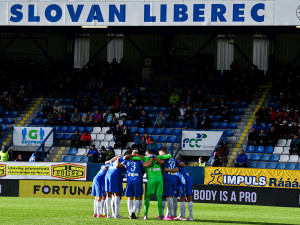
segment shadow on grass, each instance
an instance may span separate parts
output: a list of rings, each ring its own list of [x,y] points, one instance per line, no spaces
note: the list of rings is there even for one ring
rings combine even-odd
[[[193,221],[198,222],[203,222],[201,223],[205,222],[215,224],[221,223],[236,224],[247,224],[260,225],[264,224],[262,225],[296,225],[298,224],[284,223],[274,223],[260,222],[244,221],[233,221],[229,220],[231,221],[221,220],[199,220],[197,219]]]

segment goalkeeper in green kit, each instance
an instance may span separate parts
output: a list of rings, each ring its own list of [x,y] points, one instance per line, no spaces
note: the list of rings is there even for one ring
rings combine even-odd
[[[146,151],[146,157],[142,156],[135,156],[131,155],[125,156],[125,159],[130,159],[131,157],[131,160],[144,161],[143,166],[146,167],[146,172],[148,181],[146,194],[144,206],[144,220],[147,220],[148,211],[150,203],[150,199],[152,194],[156,193],[156,196],[158,204],[159,220],[163,220],[162,213],[162,205],[163,183],[163,179],[160,164],[164,164],[164,160],[173,157],[170,155],[157,155],[159,156],[152,155],[150,151]]]

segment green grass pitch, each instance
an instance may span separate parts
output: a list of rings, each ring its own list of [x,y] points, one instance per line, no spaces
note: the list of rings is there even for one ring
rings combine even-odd
[[[0,224],[54,224],[58,225],[65,224],[137,224],[179,224],[183,223],[206,224],[215,224],[219,225],[226,224],[247,224],[258,225],[262,224],[266,225],[277,224],[300,224],[300,208],[269,207],[263,206],[229,205],[215,204],[206,204],[194,203],[194,221],[159,221],[155,218],[157,215],[157,207],[156,202],[150,202],[149,221],[126,219],[122,220],[99,218],[93,218],[93,200],[79,199],[39,198],[26,198],[0,197]],[[120,214],[128,219],[128,214],[126,201],[122,201]]]

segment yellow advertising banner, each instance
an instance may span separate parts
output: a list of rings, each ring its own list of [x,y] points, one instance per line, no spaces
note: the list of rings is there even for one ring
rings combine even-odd
[[[7,166],[7,176],[10,175],[23,175],[40,176],[50,176],[50,167],[48,166]]]
[[[300,188],[300,171],[292,170],[258,169],[237,168],[215,167],[205,167],[204,185],[223,185],[236,186],[259,187],[287,188]]]

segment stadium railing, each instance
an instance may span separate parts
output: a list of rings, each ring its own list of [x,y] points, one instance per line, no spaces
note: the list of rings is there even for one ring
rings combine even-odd
[[[2,149],[2,144],[3,142],[10,133],[12,134],[13,133],[13,125],[4,135],[0,141],[0,145]],[[10,147],[12,144],[12,139],[13,135],[11,135],[11,137],[9,143],[8,145],[7,143],[7,147]]]
[[[55,141],[54,129],[51,130],[51,131],[41,144],[37,149],[35,152],[36,155],[38,153],[41,148],[42,150],[41,161],[44,161],[44,152],[45,144],[48,139],[51,135],[53,132],[53,143],[48,150],[48,153],[54,145]]]
[[[181,149],[181,148],[180,146],[175,154],[174,156],[173,153],[173,146],[176,142],[178,140],[178,136],[181,141],[182,130],[180,130],[180,133],[176,135],[176,137],[170,146],[167,152],[168,154],[170,153],[173,157],[174,158],[176,157],[178,153]]]

